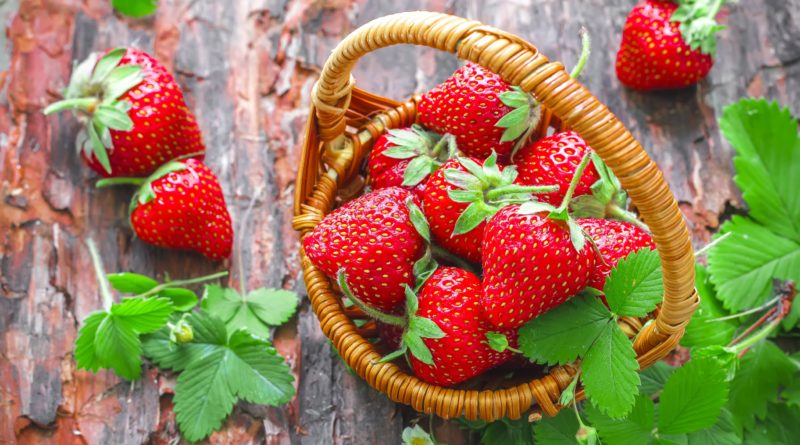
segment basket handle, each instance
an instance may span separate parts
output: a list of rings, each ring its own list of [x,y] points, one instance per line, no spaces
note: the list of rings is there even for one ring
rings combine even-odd
[[[346,123],[345,117],[354,83],[350,72],[360,57],[377,49],[398,44],[422,45],[456,54],[459,58],[477,63],[497,73],[508,82],[531,94],[572,129],[582,136],[618,177],[651,230],[661,258],[665,292],[662,305],[655,322],[645,327],[636,339],[634,346],[637,352],[647,351],[672,336],[680,336],[699,302],[694,287],[694,257],[688,231],[682,214],[661,172],[640,145],[614,115],[576,80],[570,77],[561,63],[551,62],[531,44],[518,37],[475,21],[440,13],[418,11],[389,15],[363,25],[340,42],[326,62],[312,94],[317,133],[323,144],[325,157],[333,160],[339,153],[343,158],[336,171],[352,160],[351,140],[345,137]],[[301,173],[307,180],[310,172]]]

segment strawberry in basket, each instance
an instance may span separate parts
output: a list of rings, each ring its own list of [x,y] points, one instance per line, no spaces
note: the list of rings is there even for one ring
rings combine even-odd
[[[431,176],[423,198],[423,210],[430,224],[430,229],[435,240],[451,252],[475,262],[481,262],[481,246],[485,221],[489,220],[501,207],[515,203],[521,203],[532,200],[531,193],[542,193],[555,190],[553,186],[522,186],[515,183],[517,174],[515,165],[504,167],[497,165],[497,155],[493,152],[485,161],[470,157],[461,157],[447,161]]]
[[[482,248],[483,286],[482,306],[486,317],[491,323],[500,328],[515,328],[564,302],[585,288],[595,267],[596,255],[591,243],[586,240],[584,232],[568,213],[568,203],[589,161],[588,152],[581,161],[560,206],[556,208],[549,204],[538,202],[510,205],[497,212],[485,226]]]
[[[487,157],[494,151],[502,161],[507,160],[517,146],[527,140],[538,125],[541,112],[538,102],[530,95],[504,81],[499,75],[477,64],[467,63],[443,83],[423,95],[418,106],[418,120],[425,126],[443,134],[448,133],[454,135],[459,149],[465,154],[483,159]]]
[[[96,53],[75,68],[64,94],[64,99],[49,106],[44,110],[45,114],[68,110],[74,111],[85,128],[84,141],[79,148],[82,157],[91,168],[103,177],[148,176],[163,164],[175,158],[193,155],[201,161],[205,150],[200,130],[193,115],[188,109],[176,81],[163,65],[143,51],[133,48],[118,48],[109,51],[101,57]]]
[[[372,187],[376,189],[397,186],[413,190],[421,200],[429,176],[448,159],[454,156],[456,150],[454,137],[447,135],[443,136],[425,129],[418,125],[413,125],[407,128],[389,130],[377,139],[370,153],[367,167]]]
[[[629,222],[594,218],[577,219],[578,223],[585,232],[594,242],[602,259],[597,260],[595,268],[590,276],[588,286],[602,291],[606,278],[619,261],[631,253],[644,248],[655,249],[655,245],[649,234],[641,228]]]
[[[385,311],[391,311],[405,300],[404,285],[414,285],[413,265],[425,252],[425,241],[414,226],[408,206],[408,201],[418,206],[418,200],[413,193],[398,187],[388,187],[371,192],[345,204],[327,215],[303,240],[303,248],[310,261],[329,277],[335,278],[341,269],[347,274],[347,282],[354,295],[370,306]]]
[[[420,379],[436,385],[449,386],[465,381],[507,361],[513,356],[510,349],[499,352],[490,346],[487,335],[495,334],[495,330],[481,315],[480,304],[481,284],[478,277],[463,269],[451,267],[437,267],[434,262],[430,267],[436,267],[435,271],[416,292],[410,287],[406,288],[406,315],[402,317],[377,312],[367,307],[366,312],[384,323],[402,328],[400,350],[383,358],[390,361],[408,351],[412,370]],[[359,301],[350,294],[344,272],[339,277],[340,286],[351,299]],[[513,345],[516,341],[516,331],[502,331]],[[395,336],[397,330],[383,330]]]

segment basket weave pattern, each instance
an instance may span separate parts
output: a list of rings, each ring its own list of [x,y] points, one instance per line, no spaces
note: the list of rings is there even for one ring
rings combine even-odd
[[[614,115],[565,70],[561,63],[551,62],[531,44],[515,36],[477,22],[440,13],[410,12],[383,17],[360,27],[337,46],[326,63],[312,93],[312,103],[296,186],[293,227],[305,236],[335,205],[337,196],[348,200],[362,190],[364,182],[359,172],[374,140],[389,128],[407,127],[416,121],[417,96],[402,104],[358,89],[350,73],[358,58],[377,49],[398,44],[422,45],[456,54],[459,58],[479,63],[531,94],[543,105],[543,119],[533,138],[546,135],[549,125],[559,130],[569,128],[579,133],[619,178],[639,212],[651,230],[661,258],[665,292],[663,302],[650,321],[627,318],[620,321],[625,331],[633,337],[639,363],[643,369],[673,350],[699,301],[694,288],[694,259],[688,232],[679,208],[658,167]],[[513,387],[478,391],[438,387],[422,381],[392,363],[374,363],[382,357],[365,337],[374,333],[374,328],[357,328],[351,319],[362,316],[356,311],[346,311],[331,281],[300,252],[309,297],[322,329],[348,365],[369,384],[397,402],[411,405],[414,409],[446,418],[461,417],[491,421],[502,417],[517,418],[536,404],[546,414],[555,415],[561,407],[557,401],[576,371],[570,366],[552,368],[547,376]]]

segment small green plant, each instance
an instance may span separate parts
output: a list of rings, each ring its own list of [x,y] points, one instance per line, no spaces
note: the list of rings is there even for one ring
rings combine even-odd
[[[156,10],[158,6],[158,0],[112,0],[112,6],[121,14],[132,17],[138,18],[153,14]]]

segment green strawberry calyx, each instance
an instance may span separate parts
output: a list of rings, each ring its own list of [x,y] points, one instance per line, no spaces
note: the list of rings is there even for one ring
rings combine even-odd
[[[144,80],[143,67],[136,65],[128,65],[118,66],[127,48],[116,48],[101,57],[98,53],[94,53],[74,68],[69,84],[63,92],[64,99],[51,104],[43,110],[45,115],[69,110],[74,112],[82,123],[88,135],[78,147],[87,157],[92,154],[108,173],[112,173],[108,153],[113,147],[110,130],[129,131],[133,128],[133,122],[128,113],[132,104],[119,98]]]
[[[347,283],[345,269],[340,269],[337,276],[339,286],[345,296],[369,316],[381,322],[391,325],[402,327],[404,331],[402,336],[401,347],[397,350],[383,357],[378,363],[391,361],[409,352],[425,364],[434,365],[432,353],[422,339],[428,338],[433,339],[443,338],[445,334],[437,324],[431,320],[417,315],[418,307],[417,291],[405,284],[406,305],[405,315],[401,316],[388,314],[367,305],[352,293]]]
[[[482,166],[470,158],[459,156],[458,161],[466,171],[449,168],[444,170],[444,177],[446,181],[459,189],[447,191],[450,199],[456,202],[469,204],[456,221],[452,236],[460,235],[470,232],[482,222],[489,219],[502,208],[508,205],[524,203],[532,200],[532,194],[552,192],[558,190],[558,186],[526,186],[515,184],[518,173],[516,167],[512,165],[507,166],[501,171],[497,163],[497,156],[494,151],[484,162]]]
[[[127,177],[107,178],[97,181],[96,186],[98,188],[120,185],[134,185],[139,187],[132,199],[130,204],[129,211],[131,212],[135,209],[137,205],[143,205],[151,201],[156,197],[155,192],[152,186],[155,181],[164,177],[173,172],[188,170],[195,172],[191,167],[179,160],[173,160],[162,165],[147,178],[131,177]]]
[[[387,140],[394,145],[380,154],[395,159],[411,159],[404,173],[402,186],[413,187],[420,183],[446,161],[454,156],[457,149],[455,139],[451,134],[442,135],[428,130],[419,125],[415,124],[408,128],[388,130]]]
[[[679,7],[673,12],[670,21],[679,23],[679,29],[684,40],[692,50],[700,49],[701,53],[713,55],[716,50],[716,33],[726,28],[718,23],[715,18],[725,0],[677,0]]]
[[[507,336],[504,334],[490,331],[485,333],[486,339],[485,344],[495,351],[501,353],[507,350],[518,353],[522,352],[518,349],[514,348],[510,346]]]
[[[628,194],[622,189],[620,181],[596,153],[591,152],[591,160],[600,177],[591,187],[592,194],[575,197],[570,201],[570,208],[574,217],[579,218],[608,218],[620,220],[633,224],[649,232],[647,225],[640,221],[634,213],[626,210]]]

